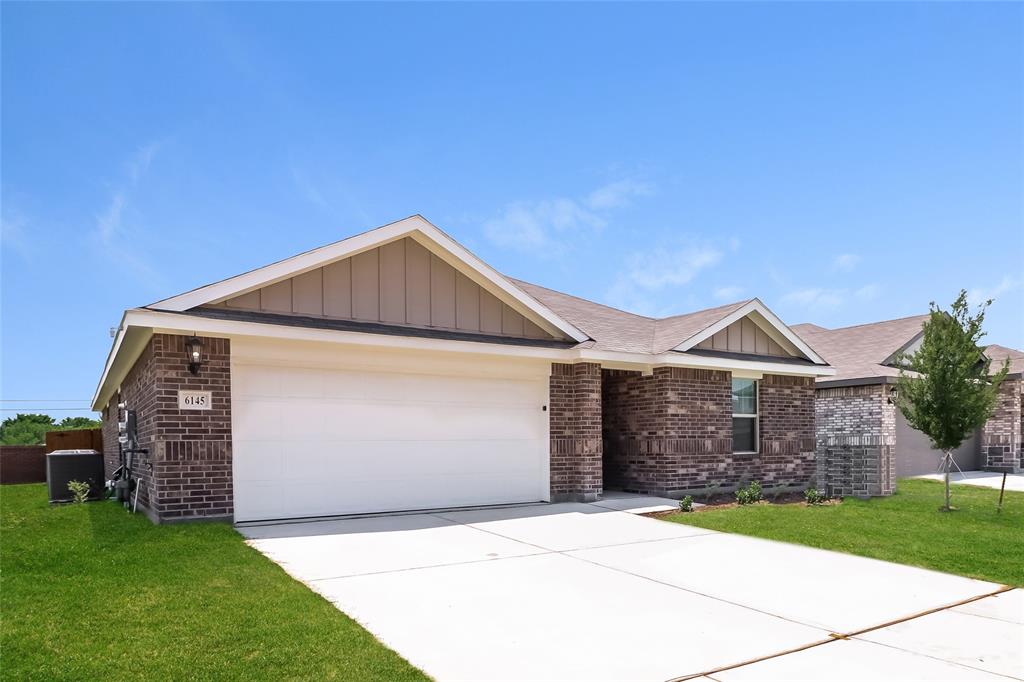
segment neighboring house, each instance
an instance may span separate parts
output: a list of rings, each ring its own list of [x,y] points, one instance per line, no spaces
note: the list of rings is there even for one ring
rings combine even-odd
[[[864,496],[892,494],[897,478],[937,472],[941,453],[932,449],[927,436],[911,427],[893,403],[891,393],[899,373],[897,358],[902,353],[913,353],[923,338],[922,326],[928,315],[916,316],[830,330],[811,324],[801,324],[791,327],[824,357],[837,371],[833,376],[821,378],[816,382],[817,446],[819,461],[832,486],[827,493]],[[983,469],[1022,472],[1021,449],[1021,377],[1024,370],[1024,353],[993,345],[985,350],[995,369],[1007,357],[1011,358],[1010,374],[1001,390],[1000,402],[993,417],[954,453],[955,463],[963,470]]]
[[[140,447],[149,450],[134,465],[140,479],[139,504],[156,521],[219,517],[245,521],[542,501],[598,499],[606,487],[676,496],[758,479],[768,487],[804,488],[814,480],[814,379],[833,373],[826,362],[757,299],[664,319],[642,317],[502,276],[420,216],[415,216],[150,305],[125,311],[92,404],[103,413],[108,474],[119,464],[117,434],[120,402],[137,412]],[[190,369],[186,349],[197,350],[202,365]]]

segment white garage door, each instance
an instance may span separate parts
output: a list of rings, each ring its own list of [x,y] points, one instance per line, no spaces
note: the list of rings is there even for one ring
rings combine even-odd
[[[235,519],[244,521],[537,501],[547,499],[548,471],[547,382],[534,375],[526,378],[453,376],[344,369],[232,363],[232,404]]]

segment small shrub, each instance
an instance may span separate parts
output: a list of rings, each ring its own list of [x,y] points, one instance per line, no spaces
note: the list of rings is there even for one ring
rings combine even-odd
[[[90,484],[87,482],[73,480],[68,482],[68,488],[73,496],[73,502],[77,504],[83,503],[87,501],[90,493]]]
[[[751,481],[746,487],[742,487],[736,491],[736,498],[739,505],[746,505],[755,503],[763,500],[763,492],[760,483],[756,481]]]
[[[693,496],[688,495],[679,500],[679,508],[681,512],[693,512]]]
[[[808,505],[822,505],[827,499],[826,494],[815,488],[808,488],[804,493],[805,500]]]

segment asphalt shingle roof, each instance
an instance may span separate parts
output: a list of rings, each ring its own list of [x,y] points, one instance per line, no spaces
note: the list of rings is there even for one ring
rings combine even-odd
[[[747,300],[676,316],[657,319],[631,313],[516,279],[510,279],[515,285],[588,335],[593,340],[580,345],[604,350],[645,353],[662,353],[671,350],[690,337],[725,317],[750,301]]]
[[[822,382],[898,376],[898,369],[881,364],[894,353],[907,344],[920,332],[927,314],[903,318],[836,329],[828,329],[812,324],[799,324],[791,327],[798,335],[836,369],[836,375],[825,378]]]
[[[795,325],[790,327],[838,371],[835,376],[819,379],[819,383],[899,376],[899,370],[895,367],[882,364],[895,353],[908,344],[922,331],[922,324],[928,319],[928,314],[834,329],[829,329],[807,323]],[[1024,352],[994,344],[986,347],[985,354],[993,360],[993,369],[997,369],[1005,357],[1011,361],[1010,374],[1024,372]]]

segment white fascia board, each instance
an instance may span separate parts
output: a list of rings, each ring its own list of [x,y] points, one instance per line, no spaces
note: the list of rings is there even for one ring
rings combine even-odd
[[[140,308],[126,311],[93,399],[93,410],[99,410],[126,375],[151,335],[155,333],[198,335],[223,338],[250,337],[345,344],[393,349],[462,353],[486,356],[530,358],[562,363],[593,362],[611,368],[632,369],[648,373],[653,366],[671,366],[803,376],[830,376],[836,373],[831,367],[785,363],[690,355],[674,352],[653,354],[608,351],[585,348],[555,348],[539,346],[506,345],[498,343],[385,335],[365,332],[322,329],[212,318]]]
[[[767,328],[763,330],[787,350],[796,351],[812,362],[819,365],[829,364],[809,346],[764,304],[760,300],[755,298],[713,324],[693,335],[677,346],[672,350],[679,351],[684,351],[688,350],[739,320],[748,316],[760,316],[767,324]]]
[[[734,372],[816,377],[833,376],[837,371],[829,366],[796,364],[781,362],[773,362],[767,357],[763,360],[750,360],[686,354],[672,351],[656,355],[637,353],[622,353],[584,349],[576,351],[579,355],[579,360],[595,362],[611,367],[616,363],[621,365],[632,364],[633,368],[667,366],[684,367],[698,369],[713,369]]]
[[[405,237],[412,237],[435,253],[440,248],[447,256],[440,254],[447,262],[461,270],[469,268],[478,284],[486,282],[485,288],[492,290],[496,289],[515,302],[519,312],[540,319],[545,330],[556,335],[566,335],[578,342],[588,340],[587,335],[515,286],[504,277],[423,217],[416,215],[292,257],[149,305],[149,309],[182,312],[201,305],[219,302],[275,283]]]
[[[108,401],[113,392],[118,389],[123,379],[138,358],[152,334],[152,329],[130,325],[128,321],[131,311],[126,311],[113,343],[98,384],[91,402],[91,410],[96,411],[101,411]]]

